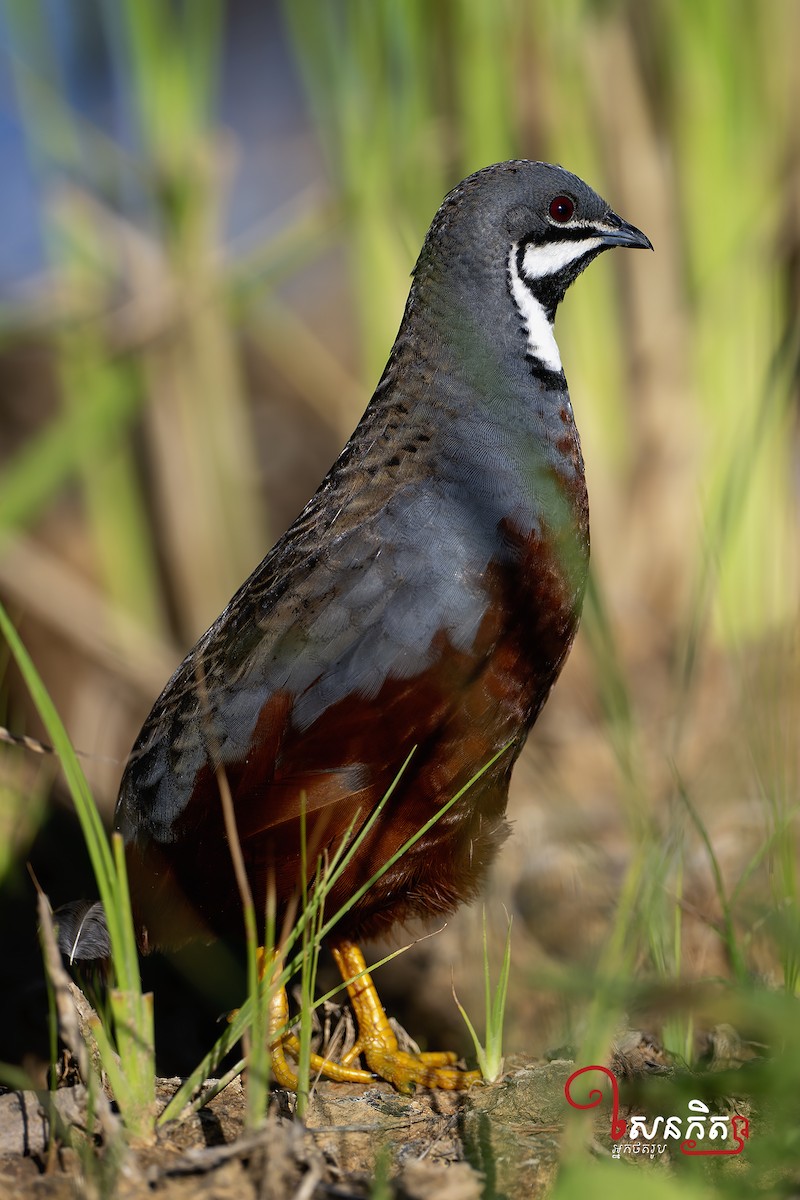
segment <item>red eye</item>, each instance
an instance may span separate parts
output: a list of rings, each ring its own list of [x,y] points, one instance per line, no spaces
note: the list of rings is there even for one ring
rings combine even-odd
[[[574,201],[568,196],[564,195],[559,195],[552,200],[549,207],[549,213],[551,218],[555,221],[561,223],[569,221],[573,216],[575,209]]]

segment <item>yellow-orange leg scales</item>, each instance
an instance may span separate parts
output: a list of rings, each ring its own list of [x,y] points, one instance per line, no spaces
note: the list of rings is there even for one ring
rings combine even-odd
[[[389,1023],[368,971],[361,949],[351,941],[340,941],[333,949],[334,958],[345,982],[359,1031],[355,1045],[337,1062],[312,1053],[311,1070],[333,1081],[371,1083],[376,1075],[389,1082],[400,1092],[409,1093],[415,1085],[452,1090],[466,1089],[480,1079],[480,1071],[461,1071],[453,1065],[458,1058],[452,1051],[412,1054],[400,1050],[396,1036]],[[297,1077],[286,1060],[287,1052],[297,1059],[299,1052],[299,1040],[292,1034],[280,1033],[288,1023],[288,1004],[285,988],[276,989],[270,1005],[270,1046],[273,1078],[282,1086],[293,1090],[297,1089]],[[361,1070],[350,1065],[362,1054],[370,1071]]]

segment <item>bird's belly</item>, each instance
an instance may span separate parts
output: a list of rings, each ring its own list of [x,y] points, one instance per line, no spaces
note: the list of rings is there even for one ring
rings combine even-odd
[[[563,664],[577,626],[581,590],[549,542],[504,531],[510,552],[490,565],[483,580],[487,603],[471,647],[455,647],[446,632],[434,638],[426,667],[414,676],[386,677],[375,695],[346,694],[327,706],[311,724],[300,729],[292,722],[293,698],[287,691],[265,695],[245,759],[224,763],[239,837],[258,912],[271,889],[277,898],[279,920],[292,911],[303,888],[301,850],[305,825],[306,881],[314,875],[318,856],[329,863],[350,831],[351,847],[380,805],[381,811],[354,850],[325,903],[331,917],[380,871],[390,864],[340,921],[341,936],[367,937],[411,917],[446,913],[473,896],[506,832],[504,817],[512,765]],[[243,928],[241,899],[231,865],[231,853],[222,813],[219,776],[207,760],[188,785],[188,799],[170,826],[168,841],[145,836],[141,822],[128,845],[132,891],[143,943],[154,945],[178,942],[198,931],[238,935]],[[447,805],[451,806],[398,858],[405,845]]]

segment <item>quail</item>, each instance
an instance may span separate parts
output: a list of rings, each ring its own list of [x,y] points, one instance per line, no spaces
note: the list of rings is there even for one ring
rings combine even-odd
[[[242,936],[242,909],[220,799],[221,771],[230,793],[245,868],[258,913],[271,890],[277,905],[277,928],[297,910],[306,841],[306,874],[338,854],[345,838],[356,848],[326,898],[326,913],[338,913],[385,864],[391,864],[349,908],[328,935],[359,1022],[359,1038],[347,1061],[317,1063],[331,1078],[368,1079],[373,1071],[406,1091],[415,1084],[458,1088],[473,1082],[448,1053],[415,1056],[398,1049],[358,945],[411,919],[446,914],[474,896],[507,833],[505,809],[513,764],[566,659],[578,627],[589,559],[589,516],[582,453],[553,326],[557,307],[574,279],[609,247],[652,248],[647,236],[618,216],[585,182],[557,165],[521,160],[492,165],[466,178],[445,197],[424,240],[398,334],[382,377],[357,428],[310,502],[178,667],[144,723],[123,776],[114,819],[126,847],[135,923],[141,948],[169,946],[197,936]],[[272,1063],[279,1082],[293,1083],[291,1037],[275,1038]],[[430,819],[450,805],[413,845],[395,856]],[[285,996],[276,999],[273,1032],[285,1016]],[[361,1053],[370,1072],[351,1065]]]

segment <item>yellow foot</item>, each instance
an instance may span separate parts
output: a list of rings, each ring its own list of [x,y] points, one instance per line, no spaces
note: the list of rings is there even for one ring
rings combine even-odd
[[[270,1001],[269,1018],[270,1051],[272,1076],[279,1085],[290,1090],[297,1090],[298,1082],[297,1076],[286,1060],[287,1050],[295,1059],[299,1058],[300,1045],[297,1037],[288,1033],[279,1034],[287,1028],[289,1017],[288,1003],[285,988],[275,989]],[[316,1054],[310,1054],[310,1069],[315,1074],[338,1082],[372,1083],[374,1077],[368,1072],[332,1061]]]
[[[460,1070],[454,1066],[458,1056],[452,1052],[428,1052],[413,1054],[401,1050],[370,977],[361,949],[350,941],[341,941],[333,949],[333,954],[347,988],[359,1031],[357,1041],[339,1062],[312,1053],[309,1067],[313,1073],[338,1082],[372,1083],[375,1075],[391,1083],[401,1093],[411,1093],[416,1085],[432,1089],[463,1090],[480,1081],[480,1072]],[[298,1089],[297,1075],[285,1056],[299,1057],[299,1038],[285,1031],[290,1020],[285,988],[275,988],[270,1002],[269,1029],[272,1076],[279,1085],[291,1090]],[[263,978],[270,966],[279,973],[279,961],[262,955],[259,968]],[[371,1070],[365,1071],[351,1065],[362,1054]]]
[[[451,1052],[440,1052],[412,1054],[400,1050],[396,1036],[389,1023],[370,976],[361,949],[351,941],[340,941],[333,949],[334,958],[345,981],[359,1029],[359,1036],[354,1046],[341,1061],[344,1069],[361,1053],[371,1070],[403,1093],[412,1092],[415,1085],[452,1090],[465,1089],[480,1081],[480,1071],[463,1071],[454,1066],[458,1056]]]

